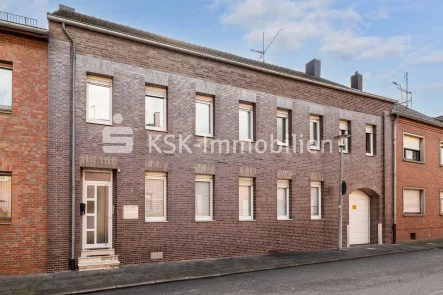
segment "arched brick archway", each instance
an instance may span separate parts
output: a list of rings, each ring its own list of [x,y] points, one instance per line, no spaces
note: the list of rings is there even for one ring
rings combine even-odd
[[[348,186],[348,192],[345,197],[343,207],[343,211],[346,212],[346,217],[345,221],[349,229],[349,198],[352,193],[356,191],[360,191],[364,193],[369,196],[370,206],[369,211],[370,209],[370,230],[370,244],[377,244],[379,241],[379,234],[384,235],[381,233],[379,233],[379,224],[381,224],[383,220],[382,216],[382,196],[379,192],[380,188],[368,184],[362,183],[355,183]],[[349,241],[348,236],[349,232],[346,232],[346,240],[344,241]]]

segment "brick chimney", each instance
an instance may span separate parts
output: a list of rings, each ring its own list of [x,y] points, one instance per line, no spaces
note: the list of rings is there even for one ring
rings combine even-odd
[[[351,88],[362,91],[363,89],[363,76],[356,71],[354,75],[352,76],[351,77]]]
[[[321,74],[321,61],[317,59],[313,59],[305,65],[305,73],[311,76],[313,76],[319,78],[320,78]]]

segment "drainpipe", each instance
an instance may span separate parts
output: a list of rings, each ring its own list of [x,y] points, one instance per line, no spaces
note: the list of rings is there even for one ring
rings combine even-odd
[[[71,75],[71,91],[72,113],[72,123],[71,146],[71,209],[71,256],[69,260],[69,266],[72,271],[76,270],[75,269],[75,202],[75,196],[76,191],[75,180],[75,137],[76,133],[75,102],[75,78],[76,56],[76,45],[73,39],[67,31],[64,23],[62,23],[62,28],[64,32],[70,41],[72,45],[71,56],[71,69],[70,67]]]
[[[394,212],[393,217],[393,243],[396,244],[396,234],[397,204],[397,152],[397,128],[398,120],[399,116],[397,114],[394,121],[394,125],[393,146],[393,197],[393,208]]]

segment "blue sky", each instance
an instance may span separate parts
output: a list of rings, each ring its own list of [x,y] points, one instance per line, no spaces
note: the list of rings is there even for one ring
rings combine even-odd
[[[443,1],[433,0],[414,1],[410,0],[381,0],[363,1],[341,0],[199,0],[177,1],[170,0],[154,1],[133,0],[121,1],[63,0],[62,4],[73,7],[79,12],[189,42],[229,52],[251,58],[259,57],[249,49],[261,47],[261,35],[264,30],[267,43],[278,30],[283,29],[266,56],[267,62],[303,71],[305,63],[315,57],[322,60],[322,77],[347,85],[352,74],[357,70],[364,75],[364,91],[400,100],[400,91],[394,87],[392,80],[404,85],[404,72],[409,71],[409,85],[413,95],[413,108],[431,116],[443,115],[443,17]],[[47,27],[46,12],[56,10],[60,0],[1,0],[0,10],[39,19],[39,26]]]

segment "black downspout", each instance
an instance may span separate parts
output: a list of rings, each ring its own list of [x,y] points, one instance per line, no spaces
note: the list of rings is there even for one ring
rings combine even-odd
[[[70,41],[72,45],[71,56],[71,83],[72,121],[71,147],[71,220],[71,256],[69,260],[69,266],[70,270],[75,271],[75,202],[75,194],[76,190],[75,181],[75,139],[76,131],[75,124],[76,126],[75,109],[75,78],[76,56],[76,45],[73,39],[67,31],[64,23],[62,23],[62,28],[64,32]]]

